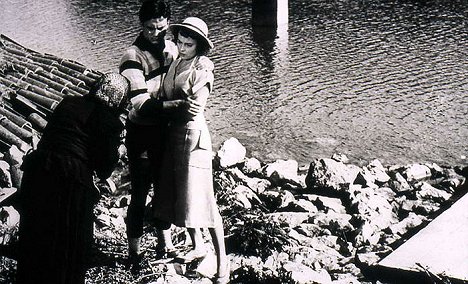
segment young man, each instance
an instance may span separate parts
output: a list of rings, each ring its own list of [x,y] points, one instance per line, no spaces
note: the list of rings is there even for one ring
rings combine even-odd
[[[126,124],[126,144],[128,156],[131,181],[131,200],[128,208],[126,224],[130,258],[134,260],[140,256],[140,239],[143,234],[143,228],[146,200],[151,184],[157,186],[160,163],[164,149],[165,133],[167,122],[161,115],[165,104],[159,100],[159,92],[164,76],[172,62],[178,55],[175,44],[165,39],[171,13],[169,5],[164,1],[145,1],[142,5],[139,12],[139,19],[143,29],[131,47],[128,48],[121,59],[120,68],[120,73],[130,81],[129,101],[131,106]],[[169,251],[173,250],[169,230],[170,224],[156,224],[160,233],[159,248]]]
[[[166,31],[169,26],[171,12],[169,4],[163,0],[146,0],[141,6],[139,12],[139,19],[143,29],[133,44],[125,52],[120,63],[120,73],[130,81],[129,100],[131,106],[126,124],[126,144],[129,164],[131,183],[131,200],[128,208],[126,221],[129,250],[129,256],[132,261],[137,261],[141,258],[140,241],[143,234],[143,228],[146,200],[151,185],[158,188],[160,167],[163,158],[167,120],[165,116],[176,113],[178,108],[188,108],[197,113],[199,106],[194,102],[188,102],[183,100],[161,101],[160,88],[171,63],[178,57],[177,47],[172,41],[166,40]],[[175,250],[171,240],[170,231],[170,224],[154,219],[158,234],[158,242],[157,249],[160,257],[175,256]],[[199,63],[201,67],[213,69],[213,64],[207,57]]]

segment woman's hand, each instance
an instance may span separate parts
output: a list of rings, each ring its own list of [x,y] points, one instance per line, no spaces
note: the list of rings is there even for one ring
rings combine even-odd
[[[202,105],[194,99],[188,97],[186,102],[187,104],[187,110],[190,115],[195,116],[200,113],[203,112],[204,109]]]

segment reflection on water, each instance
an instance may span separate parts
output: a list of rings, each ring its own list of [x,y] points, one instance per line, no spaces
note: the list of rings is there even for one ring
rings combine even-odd
[[[209,103],[207,114],[216,146],[231,136],[237,137],[250,151],[251,155],[267,160],[292,158],[306,164],[315,158],[326,157],[337,151],[347,154],[354,161],[378,158],[384,163],[401,163],[431,161],[443,164],[467,162],[460,157],[467,154],[468,131],[467,127],[468,103],[467,22],[468,8],[465,0],[378,0],[310,1],[290,0],[289,23],[274,29],[252,28],[250,1],[240,0],[187,1],[173,0],[173,21],[179,21],[188,15],[199,16],[207,21],[215,48],[210,55],[216,66],[215,92]],[[0,32],[33,49],[80,61],[90,67],[105,71],[116,70],[122,52],[134,39],[139,30],[137,13],[140,0],[70,0],[24,1],[0,0]]]

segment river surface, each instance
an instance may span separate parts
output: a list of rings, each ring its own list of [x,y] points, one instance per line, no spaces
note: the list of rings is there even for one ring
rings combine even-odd
[[[468,164],[468,0],[289,0],[289,23],[275,28],[253,28],[251,21],[251,0],[227,0],[189,1],[173,0],[173,22],[181,21],[186,16],[199,16],[207,22],[210,28],[210,36],[216,47],[209,55],[215,64],[215,89],[207,107],[207,115],[216,151],[222,141],[235,136],[247,149],[249,155],[267,162],[279,159],[295,159],[301,164],[307,164],[314,159],[328,157],[337,152],[346,154],[353,162],[361,164],[376,158],[385,164],[404,164],[414,162],[435,162],[442,165]],[[0,0],[0,32],[36,51],[48,53],[75,60],[100,71],[116,71],[120,57],[126,47],[132,43],[140,28],[137,15],[140,0],[120,0]]]

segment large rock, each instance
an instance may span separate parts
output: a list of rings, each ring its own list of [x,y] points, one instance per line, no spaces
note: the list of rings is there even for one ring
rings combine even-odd
[[[270,181],[266,179],[256,178],[250,178],[246,180],[246,185],[254,191],[255,193],[260,194],[264,192],[266,190],[272,186],[270,185],[272,185]]]
[[[321,233],[322,235],[323,230],[320,225],[306,223],[302,223],[293,229],[294,230],[298,233],[303,235],[307,237],[315,237],[320,235]]]
[[[438,189],[425,182],[422,182],[417,185],[418,190],[416,191],[416,195],[419,199],[432,200],[441,203],[448,200],[451,196],[452,195],[443,190]]]
[[[262,166],[260,161],[258,159],[254,158],[250,158],[246,159],[242,168],[242,171],[246,174],[257,174],[261,172],[261,170]]]
[[[343,205],[341,200],[337,198],[335,198],[323,196],[312,194],[306,194],[302,195],[302,197],[310,201],[320,210],[325,212],[326,213],[331,210],[337,213],[345,214],[346,213],[346,209]]]
[[[227,168],[243,162],[246,156],[246,148],[235,138],[230,138],[223,143],[218,151],[216,155],[216,160],[218,161],[221,168]]]
[[[403,174],[409,182],[410,181],[416,181],[424,179],[431,177],[431,171],[429,167],[425,165],[417,164],[411,164],[403,173]]]
[[[242,184],[247,186],[251,189],[256,193],[258,194],[263,192],[267,189],[271,187],[271,182],[267,179],[260,178],[254,177],[250,177],[243,173],[239,168],[235,167],[234,168],[226,169],[225,172],[227,174],[231,177],[234,182],[233,186],[235,186],[235,184]]]
[[[298,178],[298,162],[294,160],[278,160],[274,162],[266,165],[263,171],[266,177],[276,183],[283,181],[291,181],[299,184],[300,182]]]
[[[313,213],[318,212],[318,210],[316,206],[311,202],[307,200],[303,199],[296,199],[298,200],[294,200],[287,206],[289,207],[285,208],[286,210],[294,212],[308,212]]]
[[[309,267],[302,264],[290,261],[285,263],[284,264],[282,269],[284,273],[289,279],[284,280],[289,282],[286,283],[307,284],[324,284],[331,283],[331,278],[327,271],[323,269],[315,270]]]
[[[385,169],[379,160],[373,160],[367,166],[363,167],[357,176],[354,182],[356,184],[360,184],[364,186],[370,186],[374,184],[378,185],[382,185],[390,180],[390,178]]]
[[[390,201],[392,200],[392,190],[388,188],[362,188],[358,185],[354,185],[349,188],[351,208],[356,212],[356,219],[360,220],[361,224],[358,235],[356,236],[355,241],[357,247],[364,245],[376,245],[379,241],[382,235],[382,231],[390,225],[398,223],[399,220]]]
[[[333,189],[336,191],[342,191],[343,185],[348,185],[353,183],[356,177],[360,170],[360,168],[354,165],[347,165],[341,162],[338,162],[332,159],[322,159],[314,161],[310,164],[305,183],[309,189],[318,188],[322,188]]]
[[[389,182],[390,189],[391,188],[396,192],[403,192],[412,190],[412,188],[407,181],[398,171],[393,171],[395,172],[390,172],[391,179]]]
[[[392,190],[388,188],[363,188],[358,185],[352,185],[349,190],[350,195],[349,196],[351,207],[361,219],[366,221],[373,226],[375,226],[381,230],[393,224],[398,222],[398,217],[394,211],[391,203],[389,202],[394,198]]]
[[[295,199],[294,195],[290,192],[285,190],[277,189],[271,189],[269,190],[263,191],[259,196],[260,198],[266,205],[271,211],[274,211],[281,208],[285,208],[288,207],[291,202],[295,201]]]
[[[236,202],[243,207],[248,209],[252,208],[252,204],[259,204],[262,202],[261,201],[257,195],[248,187],[241,185],[240,185],[233,189],[233,190],[235,202]]]
[[[343,233],[352,231],[355,229],[351,223],[352,216],[348,214],[342,214],[331,211],[327,213],[318,212],[311,216],[307,222],[308,223],[319,225],[321,228],[326,229],[333,233],[341,235]]]
[[[424,221],[427,219],[412,212],[410,212],[407,218],[404,219],[398,223],[390,226],[389,229],[392,234],[397,234],[402,235],[408,231],[408,230],[416,227],[420,225]]]

